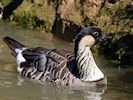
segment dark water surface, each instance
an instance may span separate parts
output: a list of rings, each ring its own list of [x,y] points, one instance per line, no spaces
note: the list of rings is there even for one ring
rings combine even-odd
[[[107,75],[108,79],[108,85],[106,90],[104,91],[89,91],[86,89],[79,89],[61,86],[49,83],[44,84],[42,85],[38,83],[32,82],[28,80],[24,80],[19,77],[16,70],[16,66],[14,57],[10,54],[10,51],[8,47],[3,43],[2,38],[2,37],[6,36],[10,36],[26,45],[30,47],[41,46],[49,48],[63,48],[69,50],[69,51],[73,51],[73,45],[65,42],[52,36],[51,34],[47,34],[36,32],[38,31],[29,30],[18,27],[15,25],[11,25],[7,23],[0,22],[0,100],[133,100],[133,67],[127,68],[125,68],[117,67],[113,65],[103,57],[95,57],[97,63],[106,75]]]

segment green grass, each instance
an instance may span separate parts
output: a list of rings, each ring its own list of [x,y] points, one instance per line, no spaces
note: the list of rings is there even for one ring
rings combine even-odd
[[[13,1],[14,0],[0,0],[0,2],[4,7],[8,5],[9,3]]]
[[[112,14],[111,10],[108,8],[103,8],[99,14],[97,15],[100,16],[108,16]]]
[[[50,22],[46,22],[43,20],[41,20],[36,16],[32,14],[25,12],[22,13],[15,16],[14,17],[14,21],[15,21],[20,25],[25,28],[30,28],[35,29],[40,28],[41,29],[45,29],[46,32],[50,32],[51,30],[51,23]]]

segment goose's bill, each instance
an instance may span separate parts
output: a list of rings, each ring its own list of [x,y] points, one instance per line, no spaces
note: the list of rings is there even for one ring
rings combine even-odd
[[[100,42],[106,41],[112,39],[112,36],[108,34],[104,33],[102,33],[102,38],[101,36]]]

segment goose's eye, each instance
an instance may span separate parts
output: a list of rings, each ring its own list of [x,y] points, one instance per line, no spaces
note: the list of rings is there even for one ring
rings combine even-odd
[[[99,35],[99,32],[94,32],[94,35],[97,36]]]

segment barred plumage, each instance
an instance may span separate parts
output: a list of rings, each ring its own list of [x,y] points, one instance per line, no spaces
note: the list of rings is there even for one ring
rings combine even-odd
[[[73,78],[74,78],[76,77],[71,74],[69,70],[66,66],[67,66],[68,59],[72,59],[72,54],[68,52],[67,54],[66,55],[67,59],[64,57],[60,55],[59,56],[59,52],[61,55],[62,51],[63,51],[67,52],[68,51],[63,50],[59,50],[55,49],[54,50],[50,50],[43,48],[38,47],[40,48],[35,48],[32,50],[31,48],[30,50],[28,49],[23,51],[23,55],[26,59],[27,56],[27,61],[29,61],[30,67],[24,68],[27,66],[24,66],[22,71],[19,73],[22,74],[24,76],[25,76],[31,79],[37,80],[42,82],[46,82],[43,80],[51,81],[49,82],[54,82],[60,84],[68,84],[68,85],[71,83],[66,83],[70,81],[66,81],[71,79],[67,79],[71,76],[70,75],[74,77],[70,77]],[[37,52],[43,52],[41,55],[41,56],[45,54],[45,55],[46,56],[41,58],[42,59],[39,59],[39,55],[37,55]],[[45,61],[43,63],[39,60]],[[41,71],[37,69],[39,69],[44,69]],[[36,52],[34,55],[33,52],[36,51]],[[38,67],[44,67],[42,68],[36,68]],[[27,54],[31,54],[34,56],[29,55]],[[47,59],[45,60],[45,57],[46,57]],[[44,63],[45,62],[46,61],[46,63]],[[41,51],[40,50],[41,48]],[[42,65],[44,66],[41,66]]]
[[[18,65],[17,69],[19,73],[23,76],[27,77],[32,80],[38,81],[42,83],[46,81],[48,81],[59,84],[63,85],[74,86],[83,86],[94,87],[100,84],[102,84],[102,85],[107,83],[106,78],[99,68],[98,67],[95,62],[90,49],[92,45],[103,40],[105,40],[106,37],[107,39],[107,35],[103,34],[100,29],[92,27],[88,27],[84,29],[81,32],[75,36],[75,47],[74,51],[75,55],[65,50],[61,49],[52,49],[52,50],[45,48],[41,47],[33,48],[27,48],[23,45],[13,39],[9,37],[4,37],[4,41],[11,49],[13,54],[16,58],[17,64]]]

